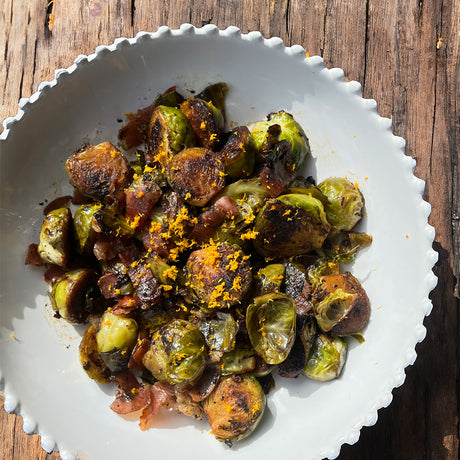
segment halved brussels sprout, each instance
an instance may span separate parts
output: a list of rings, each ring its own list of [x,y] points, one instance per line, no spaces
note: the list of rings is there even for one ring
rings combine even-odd
[[[60,278],[56,282],[53,286],[50,296],[53,309],[57,311],[61,317],[72,323],[84,323],[94,308],[95,300],[100,297],[100,292],[97,285],[98,275],[93,270],[87,269],[77,269],[66,273]]]
[[[201,333],[197,327],[188,321],[176,319],[163,327],[153,334],[150,347],[144,356],[142,361],[145,366],[152,374],[156,378],[160,381],[181,387],[188,385],[193,385],[200,377],[205,367],[206,356],[204,339]]]
[[[103,198],[110,192],[123,189],[128,185],[130,168],[127,159],[114,145],[109,142],[105,142],[94,146],[90,145],[86,145],[74,152],[67,160],[65,164],[65,168],[70,182],[81,194],[95,198]]]
[[[370,312],[370,307],[369,300],[365,291],[357,279],[348,272],[342,274],[323,276],[312,295],[314,313],[319,326],[324,332],[330,332],[342,336],[352,335],[360,331],[368,323]]]
[[[163,106],[157,106],[153,112],[150,124],[150,130],[148,140],[148,145],[149,149],[146,158],[148,162],[158,162],[164,167],[166,167],[171,158],[180,151],[193,146],[195,139],[195,135],[187,118],[178,108]]]
[[[249,130],[246,126],[240,126],[233,129],[229,135],[222,149],[217,153],[217,157],[221,160],[225,168],[225,171],[228,176],[233,179],[237,179],[250,176],[254,168],[255,158],[255,150]]]
[[[52,211],[47,214],[42,225],[40,235],[40,241],[38,247],[38,254],[43,262],[57,265],[64,268],[69,263],[70,253],[70,229],[72,218],[69,208],[60,208]]]
[[[228,352],[234,349],[235,345],[235,338],[238,331],[238,324],[230,313],[218,311],[213,317],[207,318],[204,319],[199,326],[199,328],[205,339],[208,346],[211,351]]]
[[[170,186],[190,204],[197,206],[205,206],[225,185],[225,175],[224,168],[221,162],[212,151],[204,148],[190,148],[182,151],[173,157],[168,165],[167,172],[167,176]]]
[[[242,251],[237,247],[224,244],[210,245],[191,253],[186,265],[186,273],[188,285],[191,293],[200,301],[202,310],[206,312],[212,312],[216,310],[228,308],[240,303],[250,286],[252,279],[251,267]]]
[[[259,270],[255,278],[256,286],[255,291],[257,296],[259,296],[275,292],[279,292],[283,283],[285,272],[285,266],[282,264],[271,264]]]
[[[251,343],[254,348],[264,359],[267,364],[278,364],[284,361],[290,352],[295,340],[296,332],[296,314],[294,300],[289,295],[278,293],[273,293],[262,296],[256,297],[253,302],[248,308],[246,314],[246,325]]]
[[[181,104],[180,109],[188,119],[196,136],[200,145],[208,149],[212,149],[217,145],[224,126],[224,120],[222,112],[213,105],[212,102],[206,102],[197,98],[189,98]]]
[[[308,195],[296,194],[290,194],[269,200],[258,214],[255,225],[257,236],[254,242],[254,246],[257,252],[265,257],[289,257],[304,254],[321,247],[330,229],[322,203],[318,200]]]
[[[291,145],[292,162],[297,170],[302,164],[309,153],[310,155],[310,148],[308,139],[303,129],[294,119],[292,115],[284,111],[278,111],[280,112],[270,114],[268,117],[268,121],[262,121],[255,124],[251,132],[255,145],[258,150],[262,148],[267,136],[267,132],[272,125],[279,125],[281,130],[279,134],[279,140],[287,140]]]
[[[203,408],[211,427],[213,434],[219,441],[223,441],[231,446],[232,442],[241,440],[252,432],[260,421],[262,417],[265,407],[266,398],[261,386],[255,377],[251,375],[245,374],[243,375],[234,375],[223,377],[210,396],[202,402]]]
[[[328,381],[336,378],[340,375],[346,359],[347,349],[347,344],[345,340],[336,336],[331,336],[321,333],[317,335],[308,359],[305,367],[302,372],[305,376],[317,381]]]
[[[226,95],[228,91],[228,85],[223,82],[219,82],[214,84],[209,85],[199,93],[196,97],[206,102],[210,102],[219,110],[223,113],[224,112]]]
[[[112,205],[110,206],[105,206],[95,211],[92,216],[92,227],[97,233],[112,234],[116,236],[133,236],[135,232],[135,226],[130,224],[130,223],[119,211],[117,206]]]
[[[96,212],[103,206],[99,203],[95,203],[93,204],[87,204],[83,205],[76,211],[73,222],[74,224],[74,233],[76,238],[77,250],[80,254],[90,254],[92,251],[93,244],[96,238],[97,234],[92,227],[92,218],[95,212]]]
[[[245,345],[237,345],[234,349],[228,352],[224,353],[221,359],[221,365],[222,375],[236,374],[240,374],[244,373],[249,372],[255,369],[256,363],[255,353],[253,349],[249,346]]]
[[[363,213],[364,199],[358,188],[354,186],[351,182],[344,178],[332,177],[321,182],[318,187],[327,198],[329,203],[326,207],[327,220],[331,225],[331,236],[343,230],[347,231],[352,229],[361,218]]]
[[[99,328],[96,334],[97,349],[101,358],[109,369],[114,373],[119,372],[127,368],[131,353],[137,340],[138,332],[138,326],[136,321],[132,318],[127,317],[123,315],[116,315],[107,310],[103,315],[100,322]]]
[[[96,330],[94,326],[90,326],[84,335],[80,344],[79,349],[80,361],[84,370],[85,370],[89,377],[99,383],[110,383],[110,375],[112,374],[101,358],[97,349]]]
[[[239,202],[245,202],[253,212],[257,212],[261,208],[265,201],[270,196],[267,190],[260,179],[261,178],[254,178],[250,179],[242,179],[227,186],[216,196],[215,201],[223,196],[228,196]]]

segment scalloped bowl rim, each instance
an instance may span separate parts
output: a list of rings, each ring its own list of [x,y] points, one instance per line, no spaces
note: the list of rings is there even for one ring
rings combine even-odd
[[[193,39],[198,36],[225,38],[236,43],[242,41],[277,50],[282,54],[296,59],[310,71],[314,70],[322,79],[331,81],[342,92],[359,101],[361,108],[378,128],[383,136],[389,136],[402,166],[406,169],[419,214],[425,222],[421,237],[424,247],[423,259],[426,266],[423,284],[420,288],[423,301],[419,307],[417,324],[413,331],[410,346],[402,353],[403,357],[400,366],[386,381],[385,390],[374,399],[374,403],[352,425],[347,427],[330,445],[323,445],[314,452],[313,458],[327,457],[334,458],[339,455],[341,445],[345,443],[352,444],[358,441],[360,428],[376,424],[378,409],[388,406],[392,399],[392,390],[402,384],[405,378],[405,367],[414,363],[416,356],[415,345],[424,339],[426,333],[423,323],[423,317],[431,313],[432,304],[428,297],[429,292],[436,286],[437,279],[431,270],[437,260],[437,253],[430,248],[434,239],[434,228],[427,224],[431,208],[422,198],[425,183],[413,175],[416,161],[404,154],[405,141],[401,138],[394,136],[391,129],[391,120],[378,116],[376,101],[362,98],[360,83],[353,81],[345,82],[343,70],[334,68],[328,70],[320,56],[306,57],[305,51],[299,44],[287,48],[279,37],[265,39],[259,31],[242,34],[238,28],[231,26],[222,31],[212,24],[197,28],[190,24],[182,24],[179,29],[173,30],[163,25],[155,32],[140,32],[133,38],[117,38],[111,46],[98,46],[92,55],[79,55],[69,68],[56,70],[54,80],[40,83],[37,90],[31,97],[20,99],[18,112],[16,116],[5,119],[3,123],[4,130],[0,135],[0,148],[4,146],[19,122],[29,113],[36,103],[46,98],[52,88],[78,70],[87,69],[89,64],[94,61],[102,61],[109,53],[123,52],[123,49],[150,41],[160,40],[170,37],[183,37]],[[42,438],[42,447],[48,451],[58,448],[63,459],[71,459],[82,456],[74,446],[68,446],[41,427],[40,420],[34,420],[37,415],[23,410],[20,404],[21,395],[16,395],[14,389],[8,385],[7,365],[0,364],[0,387],[5,393],[5,410],[18,413],[24,418],[24,432],[29,433],[39,433]],[[244,457],[245,446],[236,451],[236,455]]]

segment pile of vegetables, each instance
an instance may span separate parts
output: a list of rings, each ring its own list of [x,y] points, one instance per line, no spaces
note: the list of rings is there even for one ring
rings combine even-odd
[[[348,272],[340,273],[339,264],[352,261],[358,249],[371,243],[370,236],[352,231],[363,214],[364,198],[357,187],[344,178],[330,178],[315,186],[314,179],[298,176],[297,171],[310,154],[309,142],[301,126],[285,110],[274,113],[252,127],[238,126],[226,131],[224,109],[227,84],[216,83],[186,100],[174,87],[157,97],[153,104],[130,115],[119,133],[118,145],[127,152],[139,147],[133,161],[111,142],[83,146],[69,156],[64,166],[75,195],[60,198],[47,206],[38,244],[30,245],[26,263],[46,266],[45,278],[51,286],[50,298],[56,315],[72,323],[89,323],[80,346],[80,360],[89,377],[100,383],[114,382],[118,388],[111,409],[120,414],[139,411],[141,428],[146,430],[150,421],[162,406],[200,419],[206,416],[215,437],[229,445],[251,433],[263,415],[267,393],[274,386],[273,373],[290,379],[301,375],[324,382],[339,376],[345,362],[348,336],[363,340],[360,332],[369,320],[369,300],[360,282]]]

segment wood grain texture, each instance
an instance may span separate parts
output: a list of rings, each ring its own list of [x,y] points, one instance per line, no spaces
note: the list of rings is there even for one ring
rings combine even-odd
[[[379,114],[392,118],[394,133],[407,139],[406,153],[417,160],[416,175],[426,181],[425,198],[433,206],[429,222],[436,228],[435,248],[440,256],[434,271],[439,278],[438,287],[432,292],[433,312],[426,320],[427,338],[417,346],[418,360],[408,370],[405,384],[394,391],[394,400],[389,408],[380,410],[377,425],[362,430],[359,442],[353,446],[343,446],[340,460],[379,459],[459,459],[458,386],[460,356],[459,333],[459,300],[454,294],[460,273],[460,229],[458,147],[460,132],[459,96],[460,92],[460,2],[455,0],[232,0],[224,1],[202,0],[108,0],[104,1],[88,0],[3,0],[0,15],[0,70],[0,120],[16,114],[18,98],[31,96],[41,81],[53,79],[54,69],[70,66],[77,54],[90,54],[98,44],[109,44],[118,36],[132,36],[140,30],[155,30],[162,24],[175,28],[187,21],[199,27],[210,22],[221,28],[236,24],[243,32],[259,30],[266,36],[280,36],[288,45],[300,44],[312,55],[322,55],[328,67],[342,67],[348,79],[355,79],[362,83],[364,97],[377,99]],[[39,437],[24,435],[21,417],[6,414],[3,408],[0,414],[0,459],[9,460],[37,459],[60,459],[59,453],[46,454],[41,448]]]

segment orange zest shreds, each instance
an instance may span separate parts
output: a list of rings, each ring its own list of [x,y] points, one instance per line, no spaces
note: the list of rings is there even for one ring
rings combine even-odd
[[[146,194],[142,191],[141,191],[137,194],[137,198],[141,198]]]
[[[256,239],[256,238],[259,233],[259,232],[253,230],[249,230],[249,231],[245,233],[240,235],[240,237],[243,241],[244,240]]]
[[[287,209],[283,214],[283,216],[289,215],[291,213],[291,209]]]
[[[241,291],[242,287],[242,283],[241,285],[242,280],[241,276],[238,276],[234,279],[232,288],[233,290],[238,292]]]
[[[173,289],[173,286],[169,285],[161,285],[161,288],[165,291],[169,291]]]
[[[200,125],[200,129],[203,130],[207,129],[206,128],[206,123],[207,125],[206,121],[202,121]]]
[[[230,260],[226,267],[224,268],[227,270],[233,271],[237,270],[237,269],[239,265],[237,260]]]
[[[138,214],[140,215],[136,215],[133,220],[128,221],[130,228],[135,229],[139,226],[140,220],[143,216],[143,214]]]
[[[131,389],[131,393],[134,394],[135,394],[139,393],[139,389],[134,387]]]
[[[212,133],[210,136],[210,140],[212,141],[216,139],[217,139],[217,135],[216,133]]]
[[[175,266],[171,266],[170,268],[166,270],[163,274],[164,276],[173,280],[175,280],[178,274],[178,268]]]

